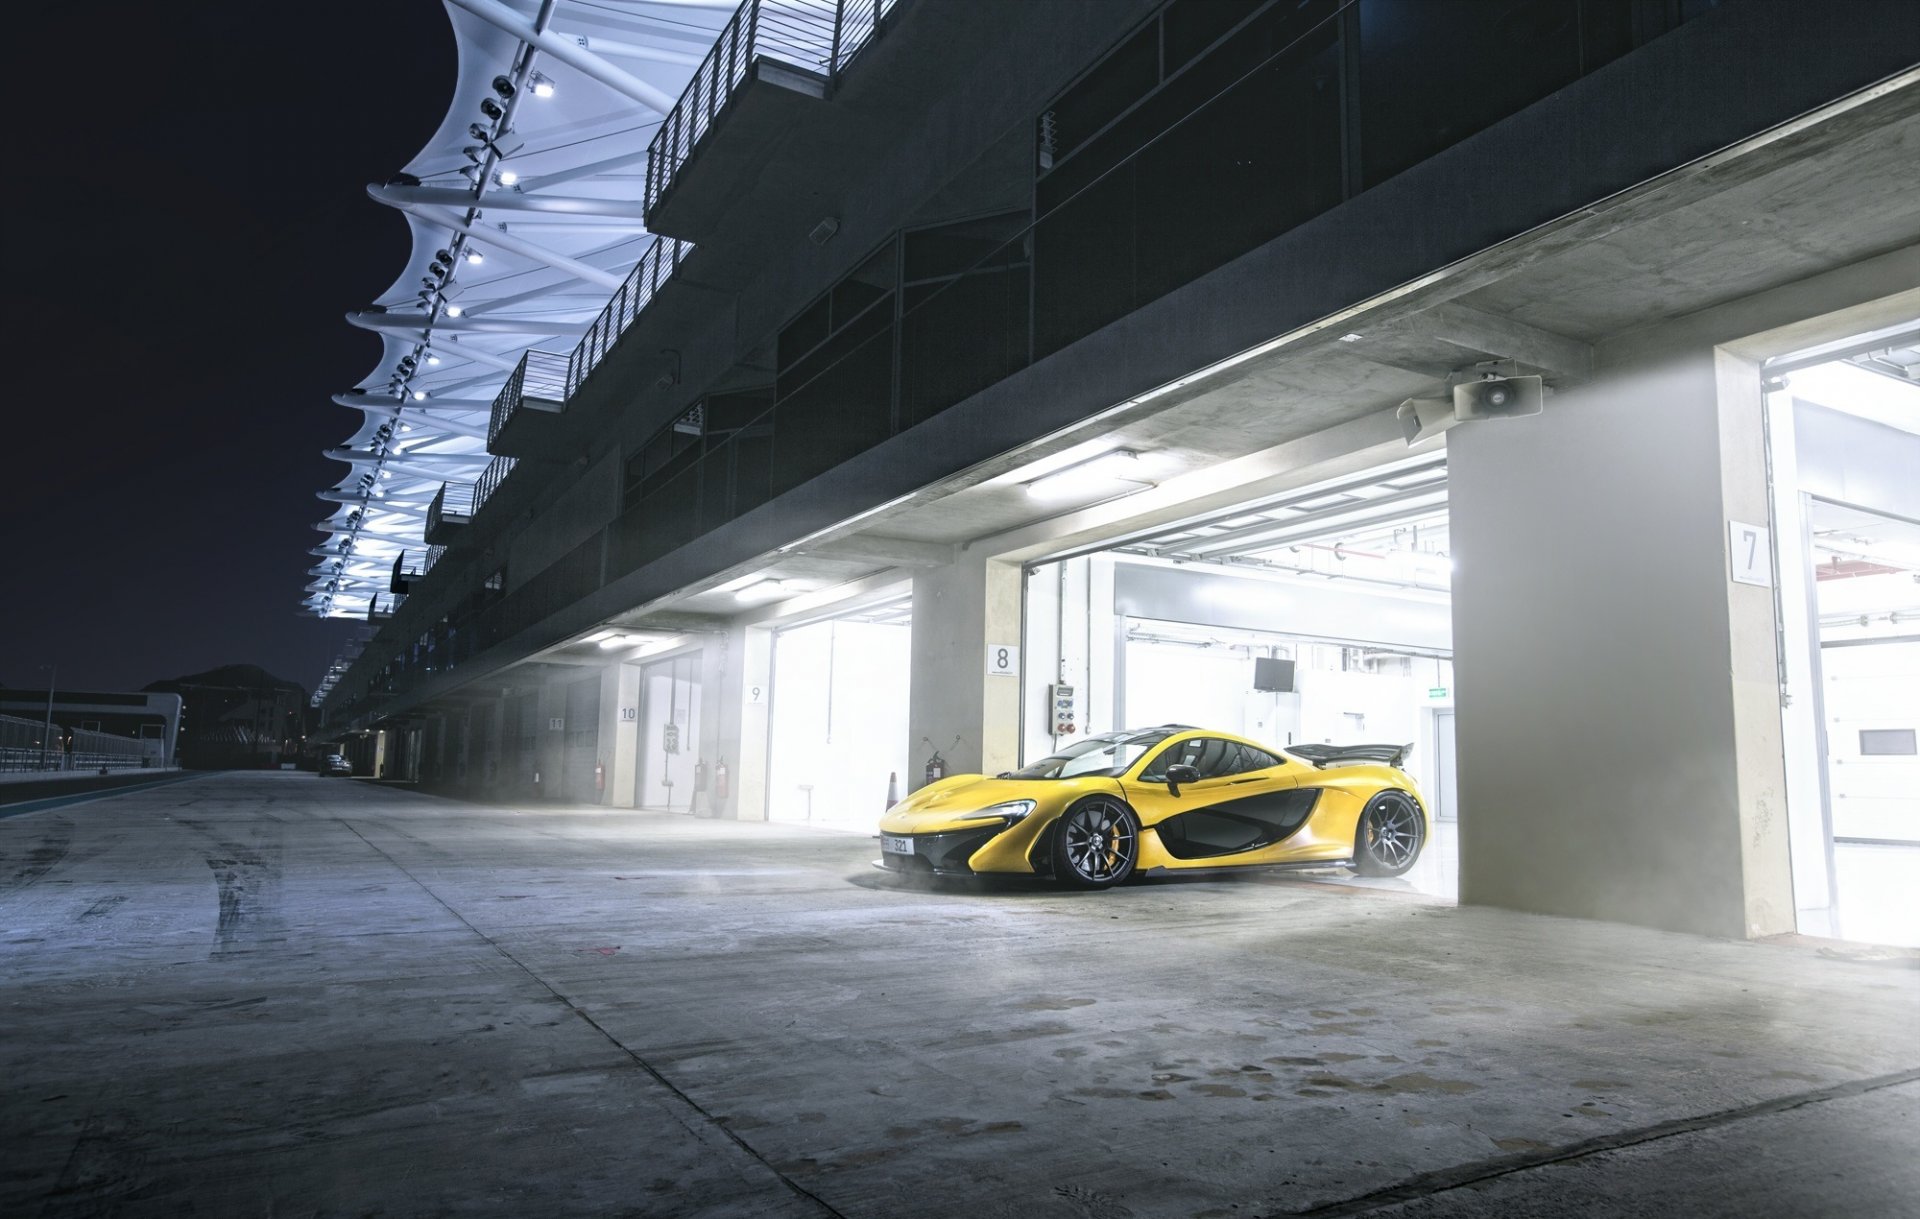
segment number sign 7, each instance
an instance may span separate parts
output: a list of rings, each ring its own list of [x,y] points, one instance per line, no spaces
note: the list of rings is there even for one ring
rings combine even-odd
[[[1728,524],[1731,579],[1735,582],[1766,587],[1771,585],[1771,555],[1769,533],[1765,527],[1730,520]]]

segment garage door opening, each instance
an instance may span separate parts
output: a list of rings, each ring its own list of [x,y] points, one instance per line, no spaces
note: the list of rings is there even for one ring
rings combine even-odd
[[[895,799],[909,791],[906,735],[902,729],[908,718],[911,629],[911,593],[898,589],[879,599],[826,618],[780,629],[773,640],[768,777],[768,818],[773,821],[871,835],[880,816]]]
[[[1032,565],[1027,575],[1022,733],[1025,760],[1043,756],[1085,734],[1167,723],[1215,729],[1270,746],[1377,743],[1414,746],[1405,765],[1436,815],[1435,833],[1415,868],[1403,877],[1361,883],[1457,897],[1457,820],[1463,814],[1454,795],[1450,573],[1445,454],[1428,454],[1119,537],[1102,549]]]
[[[1766,571],[1764,550],[1749,582],[1775,582],[1784,749],[1797,924],[1805,934],[1920,947],[1920,814],[1920,525],[1920,324],[1911,324],[1768,365],[1766,411],[1772,494],[1773,572]],[[1742,523],[1733,523],[1729,543],[1740,579]]]

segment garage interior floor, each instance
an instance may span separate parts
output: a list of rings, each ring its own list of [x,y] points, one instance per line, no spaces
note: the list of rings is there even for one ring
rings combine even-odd
[[[1341,1215],[1910,1215],[1920,1191],[1920,961],[1914,952],[1808,941],[1740,943],[1447,904],[1424,896],[1261,876],[1136,884],[1107,894],[903,887],[870,867],[871,842],[796,829],[620,811],[480,806],[302,773],[216,775],[0,820],[0,1215],[431,1215],[964,1216],[968,1219]]]

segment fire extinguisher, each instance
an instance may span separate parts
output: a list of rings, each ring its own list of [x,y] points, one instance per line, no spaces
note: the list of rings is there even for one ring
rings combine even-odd
[[[605,774],[603,762],[596,759],[595,774],[595,790],[598,792],[603,792],[605,788]]]
[[[943,756],[936,750],[925,765],[925,781],[930,784],[938,781],[947,776],[947,763]]]
[[[697,793],[706,791],[706,765],[703,758],[697,759],[693,774],[693,790]]]
[[[715,769],[715,791],[716,799],[721,800],[727,799],[729,794],[729,771],[723,757],[718,760]]]

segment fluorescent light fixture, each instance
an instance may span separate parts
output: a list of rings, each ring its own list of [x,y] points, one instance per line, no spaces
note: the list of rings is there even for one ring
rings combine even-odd
[[[544,99],[553,97],[555,92],[555,86],[553,81],[541,73],[535,71],[529,79],[530,90],[534,97]]]
[[[1130,493],[1152,485],[1140,475],[1140,454],[1133,450],[1116,449],[1045,475],[1027,484],[1027,491],[1036,499],[1052,501]]]
[[[760,582],[767,578],[762,573],[756,572],[741,576],[717,586],[713,591],[720,592],[734,592]]]
[[[585,643],[597,643],[615,636],[617,632],[611,629],[606,629],[594,633],[582,639],[580,642]]]
[[[737,590],[735,594],[737,600],[744,602],[761,600],[779,594],[787,589],[787,583],[778,579],[761,579]]]
[[[610,634],[606,637],[598,640],[598,646],[604,650],[610,650],[626,646],[636,641],[627,636],[618,634]]]
[[[671,650],[680,646],[687,641],[687,636],[683,634],[650,641],[634,640],[642,645],[629,655],[628,659],[635,659]]]

